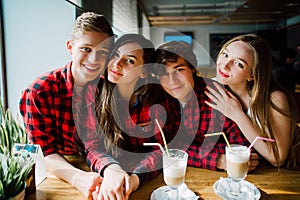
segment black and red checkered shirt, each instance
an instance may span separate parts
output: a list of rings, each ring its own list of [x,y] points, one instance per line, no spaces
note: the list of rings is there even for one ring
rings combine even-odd
[[[95,91],[93,87],[88,87],[88,91],[84,97],[85,99],[82,107],[81,105],[80,119],[75,121],[82,123],[75,127],[83,127],[78,129],[78,134],[85,147],[87,158],[87,163],[93,171],[98,171],[102,176],[104,168],[111,164],[118,164],[126,171],[130,174],[134,173],[138,175],[140,179],[140,187],[142,184],[158,175],[161,170],[162,162],[161,156],[162,154],[158,147],[144,146],[143,143],[156,142],[155,133],[160,133],[153,119],[157,118],[156,110],[150,110],[151,105],[142,103],[141,99],[138,98],[136,102],[131,105],[121,98],[116,97],[117,101],[115,112],[118,112],[118,117],[114,117],[114,122],[123,130],[121,144],[116,145],[115,147],[118,151],[118,156],[113,156],[112,151],[105,148],[104,139],[105,135],[102,133],[102,129],[98,122],[98,118],[95,111]],[[101,78],[98,86],[101,91],[103,78]]]
[[[153,123],[150,119],[150,114],[149,107],[143,106],[138,102],[131,110],[131,117],[124,111],[128,111],[128,103],[120,101],[120,110],[125,112],[121,116],[125,126],[125,133],[124,138],[127,148],[122,152],[118,158],[113,157],[110,152],[105,149],[103,141],[103,135],[99,134],[99,127],[94,108],[95,92],[98,81],[94,81],[89,84],[83,89],[83,93],[79,95],[73,92],[73,81],[71,73],[71,62],[63,68],[52,71],[41,76],[26,89],[23,93],[20,100],[20,110],[26,129],[28,135],[31,142],[40,145],[45,156],[50,154],[57,153],[64,155],[69,154],[79,154],[81,149],[77,144],[81,144],[84,149],[87,158],[87,163],[92,170],[102,174],[104,168],[113,163],[117,163],[130,173],[136,173],[140,178],[141,184],[157,175],[161,168],[159,164],[161,161],[161,152],[158,150],[152,152],[154,148],[142,146],[144,142],[153,142]]]
[[[163,129],[166,136],[169,148],[176,148],[184,150],[189,153],[188,165],[191,166],[216,170],[218,156],[225,153],[225,149],[226,143],[223,136],[219,136],[205,137],[205,133],[224,132],[229,142],[238,144],[249,145],[249,143],[235,123],[218,111],[213,109],[204,102],[209,100],[205,93],[207,83],[211,85],[212,80],[203,78],[196,76],[198,77],[194,77],[195,84],[194,85],[194,92],[189,100],[184,106],[180,104],[178,100],[165,93],[164,94],[166,101],[164,101],[164,106],[167,116],[161,117],[166,119]]]
[[[23,91],[19,104],[19,107],[29,139],[32,143],[40,145],[45,156],[55,153],[64,154],[79,154],[75,141],[75,136],[76,130],[73,119],[72,108],[73,80],[71,72],[71,67],[72,63],[68,63],[65,67],[44,74],[34,81],[28,88]]]

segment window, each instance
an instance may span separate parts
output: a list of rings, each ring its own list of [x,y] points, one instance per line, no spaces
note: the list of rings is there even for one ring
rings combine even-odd
[[[1,100],[3,104],[5,109],[7,108],[7,100],[6,95],[7,97],[6,85],[6,81],[5,58],[5,48],[4,39],[3,26],[2,5],[2,1],[0,1],[0,7],[1,11],[0,18],[0,45],[1,43],[0,50],[0,60],[1,64],[0,77],[0,94]]]
[[[171,41],[171,40],[180,41],[184,41],[192,45],[193,43],[193,33],[191,32],[166,32],[164,35],[164,42]]]

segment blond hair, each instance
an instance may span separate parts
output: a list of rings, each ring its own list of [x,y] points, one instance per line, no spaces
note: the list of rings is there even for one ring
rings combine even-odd
[[[94,31],[107,34],[109,37],[114,36],[113,30],[112,29],[109,23],[105,17],[103,15],[92,12],[85,12],[78,16],[75,23],[71,34],[70,41],[72,42],[83,35],[85,32],[90,31]]]

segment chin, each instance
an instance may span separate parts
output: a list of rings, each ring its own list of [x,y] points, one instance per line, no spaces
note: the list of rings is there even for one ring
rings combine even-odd
[[[217,81],[222,84],[226,84],[226,80],[225,82],[224,79],[219,76],[216,76],[216,81]]]
[[[108,76],[108,80],[113,83],[117,83],[119,80],[113,77]]]

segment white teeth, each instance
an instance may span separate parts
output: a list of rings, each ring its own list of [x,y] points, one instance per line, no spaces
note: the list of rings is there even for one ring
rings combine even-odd
[[[93,70],[97,70],[97,68],[93,68],[88,66],[85,67],[88,69]]]

